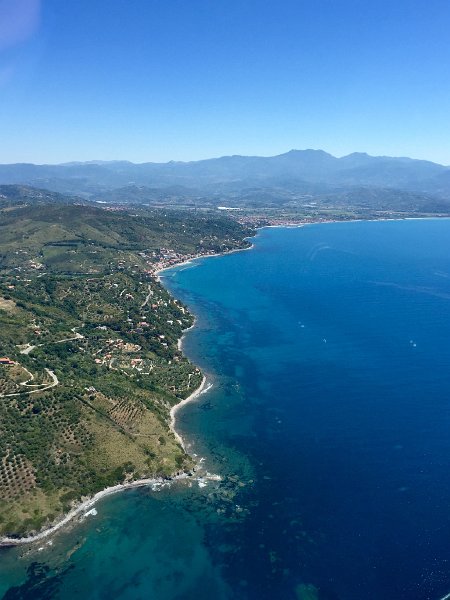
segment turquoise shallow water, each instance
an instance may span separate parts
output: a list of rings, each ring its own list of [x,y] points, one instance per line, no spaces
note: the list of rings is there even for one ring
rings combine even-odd
[[[322,224],[298,229],[265,229],[258,234],[253,250],[195,262],[195,266],[166,273],[165,284],[198,315],[197,327],[186,336],[184,349],[206,372],[214,388],[178,413],[178,426],[192,451],[202,458],[205,471],[222,474],[222,481],[180,482],[160,491],[137,490],[106,499],[96,506],[98,513],[53,538],[53,544],[30,550],[8,550],[0,553],[0,598],[146,598],[165,599],[238,598],[306,598],[306,585],[314,585],[321,600],[438,600],[450,591],[450,220]]]

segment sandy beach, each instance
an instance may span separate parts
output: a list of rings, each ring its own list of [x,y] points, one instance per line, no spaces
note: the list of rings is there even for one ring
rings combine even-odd
[[[160,275],[165,271],[174,269],[178,269],[185,266],[190,266],[195,261],[200,260],[198,259],[215,258],[220,257],[235,253],[253,249],[254,245],[252,244],[245,248],[238,248],[231,250],[223,252],[212,254],[200,254],[187,259],[180,262],[165,266],[160,268],[154,272],[158,282],[162,283],[161,280]]]
[[[207,391],[212,388],[213,384],[211,383],[207,384],[207,380],[205,375],[199,387],[189,396],[171,408],[170,413],[171,420],[170,421],[170,427],[175,436],[177,440],[186,452],[184,442],[180,434],[176,431],[175,426],[176,418],[176,414],[178,410],[187,404],[196,400],[199,396]]]

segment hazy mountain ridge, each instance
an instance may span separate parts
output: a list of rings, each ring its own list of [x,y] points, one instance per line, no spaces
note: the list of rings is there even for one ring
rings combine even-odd
[[[282,196],[309,194],[314,196],[333,193],[342,193],[343,188],[348,192],[365,188],[379,188],[383,190],[400,190],[447,200],[450,196],[450,168],[433,162],[402,157],[371,156],[364,153],[355,153],[339,158],[320,150],[292,150],[286,153],[271,157],[243,156],[235,155],[190,162],[147,163],[137,164],[124,161],[94,161],[56,165],[44,165],[24,164],[0,165],[0,184],[26,184],[63,193],[80,195],[84,197],[110,201],[109,195],[117,199],[111,201],[127,202],[163,201],[167,197],[186,199],[224,198],[237,200],[249,192]]]

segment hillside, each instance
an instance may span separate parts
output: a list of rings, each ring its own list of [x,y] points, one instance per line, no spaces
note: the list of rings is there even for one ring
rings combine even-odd
[[[87,202],[75,196],[69,196],[56,192],[49,191],[48,189],[40,189],[24,185],[17,185],[12,184],[8,185],[0,185],[0,210],[11,206],[26,205],[59,204],[86,204]]]
[[[115,268],[122,261],[144,267],[145,261],[135,252],[144,251],[157,254],[163,249],[169,249],[184,254],[212,253],[234,248],[242,243],[242,238],[251,233],[236,222],[224,216],[205,212],[197,212],[149,210],[133,214],[123,211],[115,211],[89,206],[51,204],[53,205],[21,206],[0,211],[0,269],[29,266],[33,263],[56,272],[102,272]]]
[[[198,388],[203,374],[182,355],[177,343],[183,331],[194,322],[186,307],[172,298],[160,284],[154,270],[191,256],[247,246],[243,238],[252,231],[225,217],[207,214],[148,212],[136,215],[86,206],[52,204],[14,207],[0,210],[0,535],[17,536],[40,530],[85,497],[118,483],[144,478],[170,477],[179,472],[190,472],[195,464],[184,452],[170,428],[170,408]]]

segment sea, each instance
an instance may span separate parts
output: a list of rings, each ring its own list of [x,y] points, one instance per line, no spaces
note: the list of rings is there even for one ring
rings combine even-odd
[[[164,272],[162,283],[197,316],[195,327],[184,336],[183,351],[206,373],[209,389],[177,413],[176,427],[200,466],[195,476],[156,489],[140,488],[105,498],[86,516],[49,538],[31,546],[0,550],[0,598],[11,599],[294,600],[440,600],[450,595],[450,219],[311,224],[296,228],[266,228],[259,231],[250,250],[204,259]]]

